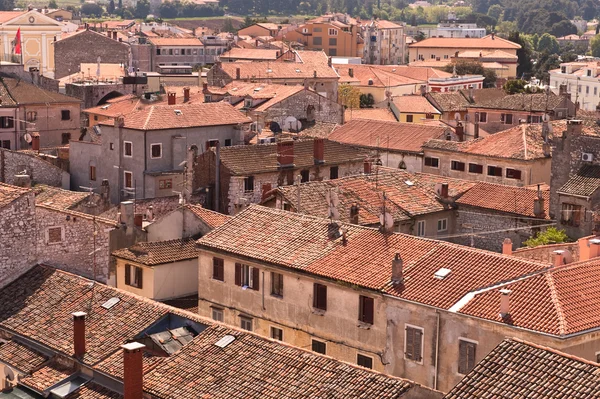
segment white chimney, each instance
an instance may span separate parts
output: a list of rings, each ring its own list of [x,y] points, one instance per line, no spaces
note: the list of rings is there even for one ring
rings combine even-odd
[[[501,296],[500,305],[500,315],[503,319],[504,318],[511,314],[510,313],[510,298],[511,290],[505,289],[501,289],[500,292]]]

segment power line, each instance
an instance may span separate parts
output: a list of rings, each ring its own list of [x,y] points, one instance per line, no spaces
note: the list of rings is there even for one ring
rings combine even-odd
[[[476,233],[467,233],[455,234],[443,236],[422,236],[426,238],[440,239],[461,237],[477,235],[483,234],[483,235],[487,234],[491,234],[505,232],[510,232],[520,230],[524,230],[543,227],[554,226],[558,224],[555,222],[551,222],[553,223],[539,224],[541,225],[510,228],[497,230],[487,231],[479,231]]]

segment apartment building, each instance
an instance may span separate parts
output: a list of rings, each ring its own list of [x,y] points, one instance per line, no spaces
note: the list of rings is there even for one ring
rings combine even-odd
[[[578,104],[580,109],[591,111],[596,111],[600,103],[600,82],[598,78],[600,77],[600,62],[596,61],[583,61],[581,62],[560,63],[560,68],[549,71],[551,87],[559,88],[559,94],[568,96],[572,102]]]
[[[363,54],[363,61],[365,64],[388,65],[398,65],[406,63],[406,40],[403,26],[386,20],[373,20],[361,24],[361,32],[364,39]]]

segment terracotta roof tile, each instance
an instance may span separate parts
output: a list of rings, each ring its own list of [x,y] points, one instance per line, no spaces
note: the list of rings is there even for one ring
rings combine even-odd
[[[575,195],[589,197],[593,195],[600,186],[600,165],[583,165],[575,175],[571,176],[567,182],[558,190],[559,193],[563,193],[567,195]]]
[[[20,379],[19,383],[38,392],[42,392],[67,378],[77,371],[74,367],[65,366],[60,364],[53,360],[52,362],[36,371],[31,376],[26,376]]]
[[[28,83],[23,80],[4,77],[0,79],[8,92],[8,95],[19,105],[27,104],[66,103],[82,103],[79,99],[41,88],[39,86]],[[4,105],[5,96],[2,96],[2,105]]]
[[[222,225],[231,219],[231,216],[222,214],[205,208],[199,205],[186,205],[189,210],[211,228],[216,228]]]
[[[388,87],[392,87],[408,85],[414,86],[424,82],[424,81],[394,73],[389,69],[373,65],[336,64],[335,68],[340,76],[340,82],[343,83],[357,84],[361,86]],[[353,76],[350,76],[351,69]]]
[[[14,201],[24,195],[30,192],[30,190],[23,188],[3,183],[0,183],[0,208],[7,206]]]
[[[190,239],[176,239],[172,240],[155,242],[140,242],[128,248],[124,248],[113,252],[112,255],[118,258],[124,259],[150,266],[153,266],[185,260],[197,258],[198,252],[195,246],[194,240]]]
[[[420,67],[416,67],[408,65],[396,65],[392,66],[380,66],[384,70],[390,72],[396,75],[401,76],[412,79],[418,80],[422,82],[426,81],[431,78],[447,78],[452,76],[452,74],[435,68]]]
[[[124,396],[120,394],[110,390],[92,381],[90,381],[74,392],[68,395],[65,399],[123,399]]]
[[[431,98],[434,104],[440,111],[445,112],[449,112],[466,111],[470,104],[466,98],[459,92],[455,91],[453,92],[432,92],[427,94],[428,97]]]
[[[33,188],[36,204],[43,204],[63,209],[69,209],[77,205],[89,197],[89,193],[85,192],[77,192],[44,185],[37,185]]]
[[[0,12],[0,23],[4,23],[9,21],[17,17],[26,13],[28,11],[4,11]]]
[[[531,343],[515,339],[505,339],[491,352],[444,397],[444,399],[462,399],[466,398],[497,399],[532,398],[557,399],[569,398],[574,399],[591,399],[600,397],[600,386],[598,378],[600,371],[600,365],[548,348]]]
[[[188,37],[177,37],[161,38],[163,37],[157,38],[152,37],[148,39],[153,45],[158,46],[198,46],[198,48],[202,47],[203,43],[198,38]]]
[[[239,175],[246,175],[256,173],[264,173],[278,171],[277,150],[277,143],[268,144],[222,147],[220,151],[221,162],[234,174]],[[324,140],[324,156],[326,165],[336,165],[351,162],[362,162],[365,157],[364,150],[358,149],[354,147],[329,140]],[[314,140],[306,139],[302,139],[294,141],[294,164],[296,168],[310,167],[314,166]]]
[[[319,138],[327,138],[331,133],[338,125],[335,123],[319,122],[315,122],[315,124],[306,128],[297,134],[302,137]]]
[[[47,357],[15,341],[10,341],[0,345],[0,361],[9,365],[25,373],[29,374],[40,368],[47,359]]]
[[[363,119],[384,121],[397,122],[397,120],[394,115],[389,109],[385,108],[359,108],[357,109],[346,109],[345,111],[344,120],[347,122],[354,119]]]
[[[516,50],[522,48],[519,44],[503,39],[497,36],[488,35],[482,38],[430,38],[411,44],[409,48],[441,48],[464,49],[507,49]]]
[[[355,119],[337,128],[330,134],[329,139],[335,141],[347,144],[373,148],[388,149],[394,151],[413,152],[418,153],[422,152],[421,146],[430,139],[436,139],[443,137],[448,128],[427,126],[417,124]]]
[[[258,60],[269,60],[273,61],[277,59],[280,54],[281,50],[271,49],[251,49],[233,48],[228,51],[221,54],[220,59],[227,59]]]
[[[532,112],[543,112],[547,110],[553,110],[559,107],[564,107],[564,97],[550,93],[549,95],[543,94],[528,94],[522,93],[518,94],[506,95],[503,97],[485,101],[480,101],[471,107],[478,108],[505,110],[523,111]]]
[[[426,97],[418,95],[413,95],[409,96],[402,96],[394,97],[392,100],[393,103],[401,113],[407,113],[440,114],[440,112],[428,101]]]
[[[538,195],[536,191],[528,188],[510,186],[481,182],[478,183],[461,196],[456,202],[459,206],[463,205],[480,208],[520,215],[528,217],[535,217],[534,210],[534,201]],[[542,197],[544,200],[545,219],[550,219],[549,212],[550,195],[549,191],[542,191]]]
[[[242,123],[248,123],[252,121],[230,105],[230,104],[223,102],[216,103],[187,104],[167,105],[154,105],[139,111],[132,112],[125,117],[125,121],[124,128],[136,130],[156,130],[186,128],[225,125],[234,125]],[[114,121],[99,123],[106,125],[113,125]]]

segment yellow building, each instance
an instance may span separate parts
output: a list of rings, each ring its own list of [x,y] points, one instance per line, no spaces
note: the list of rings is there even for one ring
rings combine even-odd
[[[430,120],[439,120],[441,116],[441,112],[434,107],[427,99],[426,97],[418,95],[412,95],[410,96],[401,96],[393,98],[390,104],[390,108],[396,117],[400,122],[413,123],[423,123]]]
[[[29,11],[8,11],[0,12],[0,48],[3,54],[2,60],[6,61],[21,62],[21,56],[13,54],[13,42],[19,29],[21,36],[22,60],[25,70],[34,71],[36,70],[45,76],[54,78],[54,48],[53,43],[57,37],[61,34],[62,23],[54,19],[40,13],[34,10]]]

